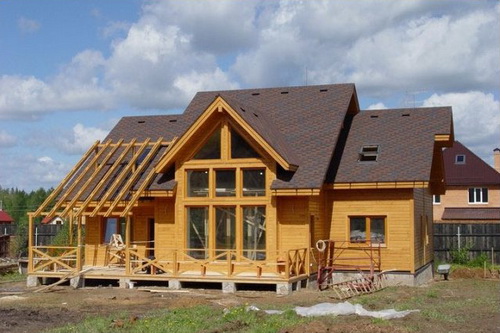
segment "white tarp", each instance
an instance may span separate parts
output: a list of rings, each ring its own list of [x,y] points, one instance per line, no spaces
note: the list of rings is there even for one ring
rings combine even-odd
[[[294,310],[298,315],[307,317],[314,316],[339,315],[350,315],[354,314],[362,316],[367,316],[384,319],[401,318],[413,312],[418,312],[419,310],[396,311],[395,309],[389,309],[377,311],[370,311],[365,309],[359,304],[352,304],[347,301],[343,303],[322,303],[309,307],[296,307]],[[266,313],[271,314],[280,314],[284,311],[272,310],[265,310]],[[255,306],[249,306],[246,311],[258,311],[259,309]]]

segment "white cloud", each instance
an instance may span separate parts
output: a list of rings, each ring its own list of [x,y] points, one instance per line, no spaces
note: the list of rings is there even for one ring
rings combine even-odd
[[[480,156],[487,161],[491,163],[492,150],[500,145],[500,102],[495,99],[493,95],[478,91],[473,91],[462,93],[434,94],[423,102],[423,106],[452,106],[453,111],[455,135],[455,139],[461,142]]]
[[[379,103],[372,104],[367,107],[367,110],[374,110],[383,109],[387,109],[387,106],[383,105],[385,104],[381,102],[377,102]]]
[[[17,138],[4,131],[5,130],[0,130],[0,147],[9,147],[14,146],[17,140],[15,139]]]
[[[73,128],[71,137],[67,138],[62,137],[59,141],[61,146],[61,149],[66,152],[72,154],[81,154],[87,151],[92,145],[96,140],[102,140],[105,138],[109,131],[104,129],[93,127],[86,127],[78,122]]]
[[[22,33],[33,33],[39,30],[41,26],[40,23],[35,20],[29,19],[24,17],[20,17],[18,20],[18,27]]]

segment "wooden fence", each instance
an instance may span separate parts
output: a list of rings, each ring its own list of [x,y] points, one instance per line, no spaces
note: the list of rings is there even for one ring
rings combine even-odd
[[[57,234],[62,229],[63,225],[47,224],[40,224],[35,226],[34,234],[34,238],[37,246],[50,245]],[[17,224],[2,224],[0,227],[0,235],[18,236],[18,228]]]
[[[466,247],[470,247],[469,254],[469,259],[473,259],[484,253],[488,256],[490,263],[493,255],[493,260],[496,264],[500,264],[500,224],[434,224],[434,253],[436,259],[445,262],[451,262],[451,258],[450,251]]]

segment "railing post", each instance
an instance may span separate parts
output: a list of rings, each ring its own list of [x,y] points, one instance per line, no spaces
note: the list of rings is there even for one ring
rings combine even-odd
[[[285,261],[285,275],[286,279],[289,279],[290,277],[290,262],[289,251],[285,251],[286,260]]]
[[[174,250],[173,255],[173,276],[176,277],[177,277],[178,272],[177,255],[177,250]]]
[[[130,261],[130,245],[131,225],[131,219],[130,215],[127,215],[126,219],[126,223],[125,246],[125,271],[126,275],[130,275],[131,268]],[[151,270],[153,269],[152,267]]]
[[[229,278],[232,274],[232,251],[227,251],[227,257],[228,273],[227,275]]]
[[[82,259],[82,229],[81,231],[82,225],[82,219],[85,219],[85,216],[77,216],[77,261],[76,266],[77,272],[81,272],[83,264]],[[86,222],[85,225],[87,225]]]
[[[33,221],[33,213],[28,213],[29,220],[28,233],[28,273],[32,273],[33,271]]]

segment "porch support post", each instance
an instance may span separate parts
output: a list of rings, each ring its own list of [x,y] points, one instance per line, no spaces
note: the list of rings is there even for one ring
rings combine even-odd
[[[73,209],[70,213],[69,218],[69,244],[67,245],[72,246],[73,244],[73,230],[74,214]]]
[[[32,213],[28,213],[29,220],[28,231],[28,273],[32,273],[33,271],[33,248],[32,250],[33,244],[33,215]]]
[[[86,223],[86,216],[82,215],[83,216],[77,216],[77,266],[76,268],[79,273],[82,269],[82,235],[82,218]]]
[[[131,226],[131,215],[127,215],[126,220],[125,241],[125,271],[128,276],[130,273],[131,268],[130,261],[130,246]]]

